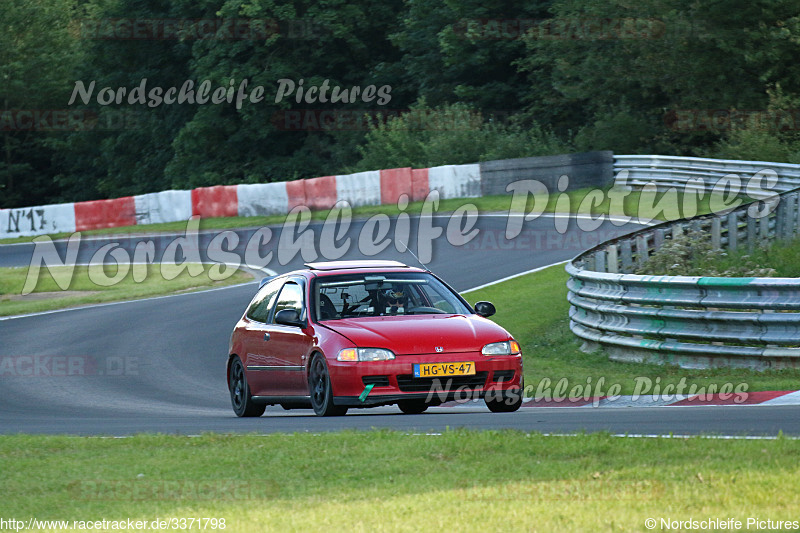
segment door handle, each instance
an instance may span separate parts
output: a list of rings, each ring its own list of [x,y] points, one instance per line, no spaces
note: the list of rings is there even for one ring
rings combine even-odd
[[[270,334],[268,333],[264,333],[264,341],[269,341],[270,339]]]

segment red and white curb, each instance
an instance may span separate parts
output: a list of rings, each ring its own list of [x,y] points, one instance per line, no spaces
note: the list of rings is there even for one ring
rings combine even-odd
[[[636,407],[670,407],[713,406],[762,405],[766,406],[785,405],[800,405],[800,391],[755,391],[755,392],[700,394],[690,395],[651,395],[581,398],[525,398],[521,408],[549,408],[572,407],[617,408]],[[472,408],[482,406],[484,400],[448,401],[439,408]]]

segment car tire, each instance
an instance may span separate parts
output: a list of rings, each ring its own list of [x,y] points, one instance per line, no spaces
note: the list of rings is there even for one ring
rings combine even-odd
[[[483,399],[490,411],[494,413],[508,413],[517,411],[521,406],[523,402],[523,398],[522,389],[515,389],[511,394],[507,394],[499,392],[489,392],[487,396]]]
[[[229,375],[229,389],[233,410],[238,417],[260,417],[264,412],[266,408],[265,404],[255,403],[252,398],[244,369],[244,365],[239,357],[235,356],[231,364]]]
[[[404,414],[420,414],[424,412],[429,408],[429,404],[422,400],[404,400],[399,402],[398,401],[398,406]]]
[[[325,357],[318,353],[312,360],[309,369],[309,391],[312,407],[316,415],[321,416],[340,416],[345,415],[347,411],[347,407],[338,406],[334,405],[331,381]]]

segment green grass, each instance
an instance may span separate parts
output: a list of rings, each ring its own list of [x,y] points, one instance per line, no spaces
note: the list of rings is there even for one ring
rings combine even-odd
[[[257,436],[205,435],[197,438],[141,435],[125,439],[92,439],[69,437],[0,436],[0,481],[3,487],[3,518],[77,520],[147,520],[189,517],[224,518],[227,532],[274,531],[480,531],[510,528],[521,531],[643,531],[646,518],[690,519],[719,518],[797,520],[796,482],[800,471],[800,441],[782,438],[769,441],[690,439],[642,439],[613,437],[605,434],[552,437],[508,431],[456,431],[430,436],[385,431]]]
[[[732,254],[725,259],[730,267],[743,261],[749,261],[764,268],[771,268],[775,269],[774,276],[781,277],[800,277],[800,239],[796,239],[789,241],[782,241],[774,242],[768,247],[759,248],[750,253],[740,252],[736,254]]]
[[[253,279],[252,275],[239,270],[221,280],[219,266],[193,265],[203,273],[193,276],[189,269],[180,271],[180,266],[171,265],[157,265],[133,265],[120,282],[110,286],[99,285],[95,280],[105,283],[106,278],[112,280],[117,276],[117,268],[76,266],[72,277],[70,267],[42,268],[34,292],[27,296],[21,296],[29,271],[28,267],[12,268],[0,268],[0,316],[5,316],[38,312],[90,304],[136,299],[247,282]],[[134,274],[143,280],[138,282],[134,280]]]
[[[474,198],[446,199],[440,201],[436,213],[450,213],[467,204],[474,204],[480,212],[530,212],[535,208],[545,213],[562,212],[636,216],[649,219],[672,220],[680,218],[685,214],[696,214],[691,211],[683,212],[684,195],[680,194],[677,202],[668,201],[668,208],[661,212],[650,209],[653,201],[638,191],[629,192],[622,202],[612,202],[604,190],[586,188],[567,192],[559,204],[560,194],[527,196],[525,204],[512,205],[512,195],[502,195]],[[247,228],[284,224],[287,218],[284,214],[270,216],[205,218],[200,221],[200,230]],[[186,221],[100,229],[84,231],[81,235],[109,235],[139,233],[183,233],[186,229]],[[396,205],[357,206],[352,211],[354,217],[366,218],[378,214],[396,215],[401,212]],[[721,196],[708,194],[697,203],[697,214],[709,213],[713,202],[720,202]],[[425,202],[410,202],[405,212],[419,215]],[[29,242],[35,237],[0,238],[0,244]],[[331,210],[312,211],[312,220],[325,220]],[[604,199],[595,207],[588,197],[593,191],[599,191]],[[50,236],[55,239],[69,237],[70,233],[55,233]]]
[[[604,352],[586,353],[579,350],[580,343],[569,327],[566,281],[568,277],[562,264],[541,271],[516,278],[503,283],[464,294],[470,303],[486,299],[495,303],[498,311],[492,319],[502,325],[520,342],[524,359],[526,387],[534,386],[533,391],[547,384],[540,381],[545,378],[552,381],[551,391],[559,380],[566,378],[570,389],[577,385],[586,385],[589,378],[593,394],[598,380],[603,379],[603,393],[608,392],[612,384],[619,384],[622,394],[634,394],[639,383],[641,392],[646,377],[654,387],[657,382],[662,388],[669,384],[678,385],[683,379],[687,385],[706,387],[714,383],[718,387],[730,382],[735,387],[746,384],[748,392],[763,390],[800,390],[800,370],[765,371],[761,372],[744,369],[715,369],[693,370],[667,365],[625,363],[610,361]],[[649,395],[657,392],[651,389]]]

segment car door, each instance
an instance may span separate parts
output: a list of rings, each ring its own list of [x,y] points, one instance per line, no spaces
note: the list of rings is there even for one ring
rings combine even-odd
[[[305,291],[305,280],[298,278],[286,281],[279,293],[270,316],[270,324],[268,329],[269,339],[265,344],[270,366],[270,382],[275,383],[277,395],[296,396],[308,396],[305,370],[307,359],[313,345],[313,340],[301,327],[276,324],[274,319],[276,314],[285,309],[291,309],[296,311],[299,317],[307,322],[308,318],[307,306],[304,295]]]
[[[270,364],[268,352],[268,344],[270,336],[270,320],[277,296],[286,279],[278,279],[270,282],[263,287],[248,309],[243,320],[244,324],[242,331],[242,343],[243,351],[240,355],[244,363],[251,394],[255,396],[273,396],[278,385],[275,381],[275,376],[268,371]]]

